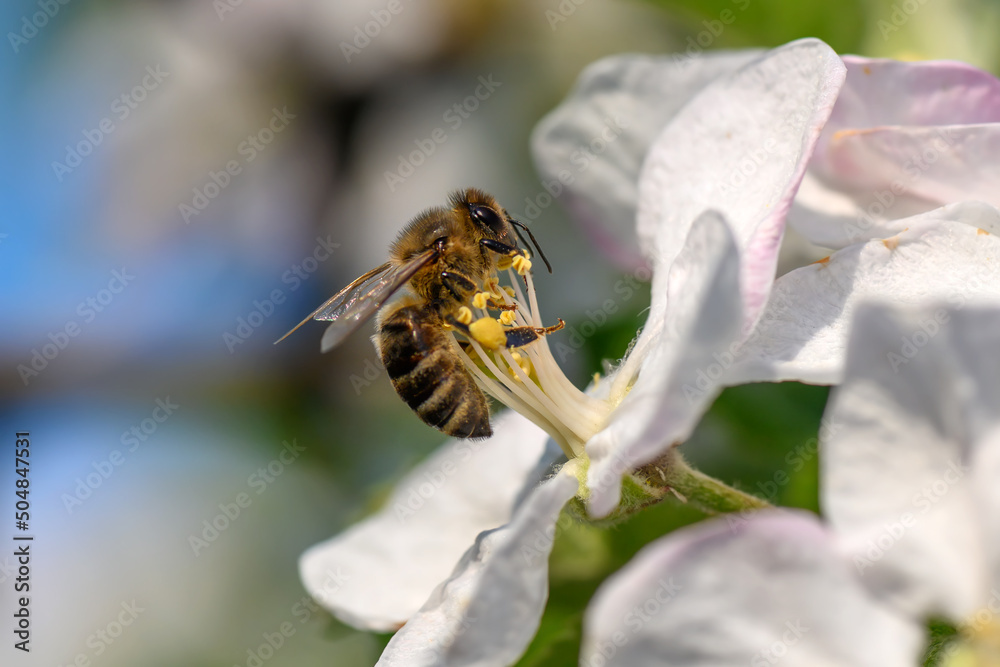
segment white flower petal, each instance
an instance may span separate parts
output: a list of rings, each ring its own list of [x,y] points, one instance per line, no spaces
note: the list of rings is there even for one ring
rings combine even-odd
[[[997,520],[986,518],[992,508],[979,502],[970,469],[980,439],[1000,427],[1000,356],[994,354],[1000,344],[1000,311],[958,311],[935,307],[904,311],[869,305],[859,308],[851,337],[844,381],[835,394],[827,413],[822,490],[825,511],[866,584],[879,596],[918,618],[937,613],[958,620],[981,605],[992,580],[986,536]]]
[[[822,384],[837,384],[842,377],[849,328],[856,304],[866,299],[891,300],[894,304],[915,305],[935,300],[960,305],[972,302],[996,303],[1000,298],[1000,237],[962,221],[942,221],[937,211],[906,220],[907,229],[890,238],[850,246],[825,259],[782,276],[776,283],[754,334],[746,341],[725,381],[730,385],[748,382],[794,380]],[[978,217],[984,209],[974,206],[951,209],[957,214]]]
[[[577,492],[576,463],[570,462],[552,478],[537,487],[515,511],[510,523],[504,527],[481,534],[459,563],[452,575],[437,588],[427,602],[390,641],[378,663],[380,667],[491,666],[503,667],[514,663],[526,649],[538,626],[548,595],[548,560],[559,515],[563,507]]]
[[[738,68],[759,55],[757,49],[735,52],[709,52],[693,58],[682,54],[655,56],[630,54],[613,56],[593,63],[582,72],[574,88],[561,105],[542,120],[532,134],[532,149],[537,167],[546,184],[561,184],[565,189],[562,201],[595,242],[625,268],[634,269],[643,262],[634,230],[640,168],[650,145],[666,124],[688,100],[711,81]]]
[[[889,612],[871,599],[836,553],[814,517],[796,512],[762,513],[747,520],[736,518],[720,519],[683,529],[646,547],[629,564],[600,587],[586,614],[580,664],[632,667],[674,665],[715,667],[777,664],[810,667],[872,667],[913,666],[920,654],[921,629]]]
[[[854,214],[854,202],[841,193],[826,190],[823,194],[814,192],[813,196],[826,199],[829,211],[838,210],[844,212],[841,217],[826,217],[817,215],[799,216],[794,228],[813,243],[826,248],[841,249],[860,242],[890,237],[903,231],[909,227],[912,220],[935,220],[960,222],[980,228],[993,234],[1000,234],[1000,211],[992,205],[978,201],[961,201],[909,217],[890,219]],[[808,190],[818,187],[816,179],[807,173],[799,192],[800,197]],[[797,198],[793,210],[799,205]]]
[[[668,285],[671,295],[666,304],[668,329],[658,332],[644,332],[629,360],[642,360],[642,367],[631,391],[613,412],[607,426],[587,443],[587,453],[591,460],[588,476],[590,514],[600,517],[610,513],[619,501],[622,475],[651,460],[688,435],[717,392],[718,380],[723,374],[719,358],[738,338],[743,309],[738,286],[739,259],[731,230],[717,212],[709,211],[696,220],[680,255],[670,271]],[[618,372],[631,375],[629,368],[624,365]],[[639,348],[646,344],[654,346],[647,351]],[[681,276],[680,285],[675,285],[675,276]]]
[[[506,412],[494,421],[495,436],[486,441],[452,440],[404,478],[382,510],[331,539],[311,547],[300,558],[300,575],[308,592],[339,619],[359,629],[386,631],[397,629],[423,605],[435,587],[446,578],[480,532],[506,524],[519,495],[536,483],[545,466],[558,456],[558,448],[545,448],[549,436],[531,422],[514,412]]]
[[[709,85],[677,114],[656,140],[643,167],[639,190],[638,228],[640,240],[654,260],[654,269],[663,269],[673,264],[694,219],[709,207],[719,211],[730,222],[743,257],[741,284],[746,306],[745,321],[749,326],[756,320],[772,284],[787,211],[822,128],[832,108],[844,79],[844,67],[839,57],[821,40],[805,39],[774,49],[755,61]],[[650,319],[662,317],[662,305],[654,299]],[[662,293],[654,282],[654,295]]]

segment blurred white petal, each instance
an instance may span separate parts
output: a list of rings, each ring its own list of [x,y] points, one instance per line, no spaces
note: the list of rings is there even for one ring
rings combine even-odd
[[[1000,482],[1000,430],[994,429],[980,437],[972,457],[972,483],[975,489],[977,503],[980,509],[978,514],[983,530],[981,537],[985,542],[987,565],[993,585],[989,592],[992,597],[997,597],[997,590],[996,586],[1000,586]]]
[[[501,526],[509,520],[518,496],[538,480],[532,473],[541,472],[552,457],[545,446],[549,436],[518,413],[509,412],[496,419],[494,437],[484,441],[452,440],[402,480],[382,510],[338,535],[305,551],[300,560],[300,574],[308,592],[339,619],[361,629],[388,631],[397,629],[422,606],[436,586],[446,578],[480,532]]]
[[[602,665],[630,667],[676,665],[711,667],[777,664],[808,667],[850,665],[854,667],[912,666],[920,655],[922,630],[876,604],[835,551],[831,541],[812,516],[798,513],[760,513],[748,519],[721,519],[684,529],[647,546],[628,565],[602,585],[587,611],[580,665]]]
[[[573,89],[564,101],[538,124],[532,136],[532,152],[544,182],[566,188],[561,200],[598,247],[624,268],[632,270],[642,265],[643,257],[634,231],[640,169],[650,147],[663,128],[689,100],[708,84],[753,60],[761,51],[748,50],[735,52],[710,52],[694,57],[678,54],[658,56],[629,54],[611,56],[589,65],[580,75]]]
[[[851,337],[845,378],[828,409],[822,491],[825,510],[864,581],[879,597],[918,617],[934,614],[960,620],[985,602],[985,593],[996,580],[996,536],[995,465],[979,470],[973,467],[981,457],[995,460],[996,438],[1000,424],[1000,358],[994,353],[1000,340],[1000,311],[964,311],[933,307],[904,312],[869,306],[858,310]]]
[[[515,511],[509,525],[481,534],[456,567],[454,573],[437,588],[426,603],[390,641],[378,664],[385,667],[415,667],[475,665],[481,667],[504,667],[517,661],[535,634],[548,597],[548,559],[555,537],[556,522],[563,507],[578,490],[575,461],[536,488]]]

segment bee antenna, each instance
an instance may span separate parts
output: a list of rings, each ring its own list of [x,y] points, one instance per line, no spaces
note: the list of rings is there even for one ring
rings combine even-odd
[[[525,246],[529,245],[518,228],[523,229],[529,236],[534,247],[537,251],[545,264],[550,274],[552,273],[552,267],[537,242],[530,229],[522,223],[510,217],[510,223],[514,226],[515,232],[518,237]]]

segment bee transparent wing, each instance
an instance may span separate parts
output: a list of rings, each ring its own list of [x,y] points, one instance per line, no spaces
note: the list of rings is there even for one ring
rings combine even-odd
[[[318,309],[312,319],[331,322],[321,341],[321,351],[326,352],[340,344],[346,337],[374,315],[388,299],[406,284],[422,268],[438,256],[438,250],[430,249],[403,264],[395,266],[388,264],[369,272]]]
[[[371,317],[390,297],[407,283],[416,272],[437,256],[437,251],[432,249],[427,251],[400,265],[384,264],[363,275],[328,300],[276,342],[279,342],[310,320],[327,321],[332,322],[322,338],[321,349],[325,352],[334,347]]]
[[[392,264],[386,263],[364,274],[325,302],[318,308],[307,316],[294,327],[277,340],[274,344],[281,342],[309,321],[315,319],[328,320],[333,313],[358,292],[363,292],[365,285],[380,279],[392,268]]]

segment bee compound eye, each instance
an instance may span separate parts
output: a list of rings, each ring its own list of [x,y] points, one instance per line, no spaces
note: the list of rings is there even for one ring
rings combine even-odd
[[[498,235],[503,235],[506,228],[505,222],[493,209],[487,206],[477,205],[470,206],[470,214],[472,218]]]

